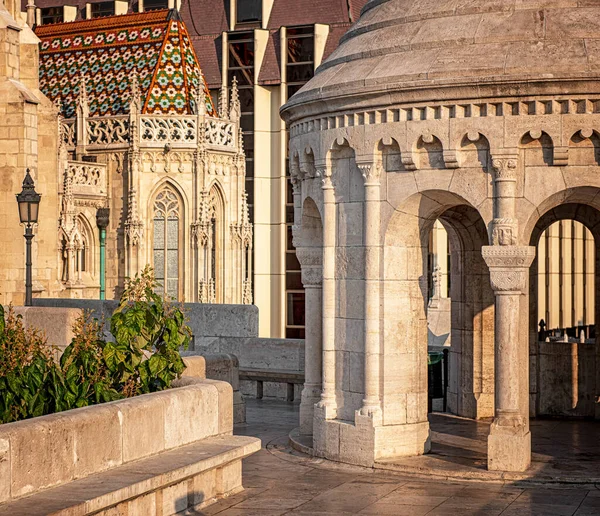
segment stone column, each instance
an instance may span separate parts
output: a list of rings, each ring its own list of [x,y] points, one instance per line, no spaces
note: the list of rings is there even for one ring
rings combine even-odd
[[[300,435],[313,435],[313,428],[314,406],[318,403],[321,397],[322,383],[322,358],[323,354],[322,339],[322,249],[315,247],[296,248],[296,255],[302,267],[302,280],[305,290],[305,382],[301,397],[300,412]]]
[[[381,164],[367,163],[357,163],[365,182],[365,204],[364,237],[365,268],[364,272],[365,286],[364,329],[364,340],[365,358],[364,362],[365,394],[360,412],[361,415],[371,417],[375,422],[380,423],[382,418],[380,388],[380,334],[379,330],[380,322],[380,257],[381,253],[380,234],[380,178]]]
[[[535,247],[523,246],[489,246],[482,249],[483,256],[490,270],[491,285],[496,296],[495,319],[495,418],[492,424],[488,441],[488,466],[489,470],[512,471],[524,471],[529,467],[531,459],[531,437],[527,420],[528,408],[522,406],[523,392],[528,393],[528,378],[521,372],[521,349],[524,345],[528,350],[528,343],[521,339],[520,310],[520,297],[525,294],[528,283],[529,268],[535,256]]]
[[[517,170],[518,161],[515,155],[494,156],[493,163],[495,194],[494,199],[494,219],[492,223],[492,246],[482,247],[482,254],[490,270],[490,281],[496,297],[495,312],[495,418],[492,424],[488,441],[488,466],[489,470],[512,471],[524,471],[529,467],[531,459],[531,437],[528,419],[528,375],[524,373],[521,357],[529,353],[522,353],[522,346],[528,352],[528,341],[522,339],[520,315],[521,307],[521,296],[526,294],[528,283],[529,268],[535,256],[535,247],[517,246],[518,224],[515,217]],[[525,373],[529,369],[525,363]]]
[[[322,336],[323,358],[323,389],[318,407],[323,410],[323,419],[335,419],[337,415],[336,383],[335,334],[335,303],[336,299],[335,270],[336,220],[336,207],[331,165],[318,167],[317,172],[322,179],[323,203],[323,262],[322,285]]]

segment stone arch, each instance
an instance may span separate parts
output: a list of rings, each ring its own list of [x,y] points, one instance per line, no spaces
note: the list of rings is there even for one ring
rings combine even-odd
[[[540,257],[538,251],[530,269],[529,296],[530,399],[530,416],[553,415],[599,418],[594,402],[600,394],[600,378],[598,374],[600,363],[599,333],[600,305],[597,294],[600,288],[600,280],[598,272],[598,260],[600,256],[600,207],[591,203],[576,201],[574,195],[564,203],[559,203],[557,193],[552,201],[553,207],[538,212],[535,223],[529,234],[529,244],[539,249],[538,244],[543,233],[556,222],[570,220],[578,222],[587,228],[593,236],[594,270],[594,278],[592,288],[594,293],[593,312],[594,318],[595,344],[573,344],[541,342],[538,330],[539,277]],[[589,369],[590,364],[597,364],[595,373]],[[590,337],[590,330],[586,327],[586,337]],[[565,393],[570,396],[569,400],[563,399]],[[571,374],[569,383],[563,382]],[[570,406],[562,402],[571,402]]]
[[[96,275],[96,256],[97,246],[96,233],[93,229],[92,225],[84,214],[81,213],[77,215],[76,224],[77,232],[80,238],[80,245],[76,259],[76,264],[75,271],[88,274],[93,277]]]
[[[590,129],[581,129],[571,136],[569,143],[569,165],[580,166],[587,166],[591,165],[596,166],[600,164],[600,135],[597,131]]]
[[[444,159],[443,146],[441,141],[437,136],[430,134],[426,134],[419,137],[414,147],[414,158],[413,158],[418,169],[442,169],[446,168]]]
[[[490,165],[491,156],[490,147],[490,143],[486,136],[475,130],[464,135],[460,143],[460,167],[480,167],[484,170],[488,170]]]
[[[552,166],[554,162],[554,143],[552,138],[547,132],[536,129],[525,133],[519,142],[519,147],[523,162],[526,167],[541,166]]]
[[[489,281],[489,272],[481,254],[481,247],[488,243],[486,226],[479,212],[459,195],[435,190],[413,195],[397,208],[385,232],[382,304],[383,308],[383,376],[384,424],[401,424],[427,421],[427,281],[426,268],[428,235],[435,221],[440,218],[449,235],[453,257],[452,270],[452,314],[451,383],[450,410],[466,417],[488,417],[493,415],[494,403],[493,347],[494,343],[493,326],[494,300]]]
[[[221,303],[224,301],[225,291],[225,256],[227,221],[226,204],[224,192],[219,182],[215,180],[211,185],[208,191],[206,210],[206,221],[208,225],[208,242],[206,247],[207,253],[205,264],[207,268],[207,274],[210,298],[212,302]]]
[[[323,223],[317,204],[312,198],[308,197],[303,201],[301,226],[294,238],[297,256],[302,268],[302,281],[305,293],[305,382],[302,394],[300,408],[300,431],[302,435],[313,435],[314,405],[319,402],[322,388],[322,357],[323,353],[322,338],[322,271],[323,249]]]
[[[383,166],[383,169],[387,172],[396,172],[405,170],[402,160],[402,155],[399,143],[396,139],[390,137],[380,139],[376,144],[374,150],[374,154]]]

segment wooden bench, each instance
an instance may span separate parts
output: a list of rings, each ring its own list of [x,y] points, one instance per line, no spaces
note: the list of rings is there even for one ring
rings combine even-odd
[[[240,370],[239,376],[241,380],[252,381],[256,382],[256,399],[263,399],[263,382],[283,383],[287,384],[287,388],[286,401],[290,402],[294,402],[294,385],[299,384],[304,384],[305,380],[304,373],[299,371],[281,370],[271,370],[246,368]]]

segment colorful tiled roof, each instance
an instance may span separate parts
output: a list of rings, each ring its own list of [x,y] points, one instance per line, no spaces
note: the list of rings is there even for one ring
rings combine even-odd
[[[41,40],[40,57],[40,90],[53,101],[60,100],[65,117],[74,117],[81,76],[85,77],[87,96],[90,116],[120,115],[128,112],[132,76],[137,75],[142,101],[142,112],[148,114],[194,114],[198,88],[203,89],[207,113],[214,115],[215,111],[209,92],[186,28],[175,10],[159,10],[125,15],[104,17],[84,21],[46,25],[36,28],[36,33]]]

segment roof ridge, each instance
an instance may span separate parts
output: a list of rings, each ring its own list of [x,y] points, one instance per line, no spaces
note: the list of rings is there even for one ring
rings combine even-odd
[[[138,13],[131,13],[120,15],[106,16],[90,19],[44,25],[40,25],[35,28],[35,33],[40,37],[45,37],[53,35],[65,35],[90,30],[98,30],[106,28],[125,28],[138,25],[142,22],[149,22],[168,21],[171,16],[171,10],[166,9],[164,10],[156,10]]]

